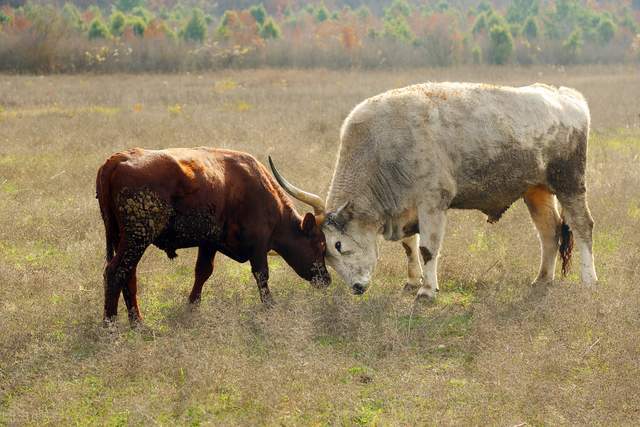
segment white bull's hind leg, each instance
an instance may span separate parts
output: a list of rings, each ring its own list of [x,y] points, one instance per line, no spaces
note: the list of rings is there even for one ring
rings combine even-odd
[[[417,294],[417,298],[434,298],[439,289],[437,274],[437,262],[441,245],[443,240],[446,223],[446,212],[442,209],[426,205],[420,205],[418,209],[420,236],[420,240],[419,249],[423,264],[423,282]]]
[[[594,222],[589,210],[586,199],[586,193],[576,195],[568,196],[557,195],[563,209],[563,215],[568,223],[575,236],[577,245],[580,251],[581,267],[581,280],[584,285],[593,285],[597,283],[597,277],[595,269],[593,251],[592,247],[593,243],[592,235]]]
[[[545,187],[541,186],[537,186],[529,189],[524,196],[524,200],[527,206],[533,222],[537,230],[541,248],[541,259],[539,271],[534,283],[550,283],[554,281],[556,262],[559,246],[561,219],[557,209],[555,196]]]
[[[412,291],[420,287],[423,272],[422,269],[422,263],[419,250],[419,237],[418,233],[402,239],[402,245],[406,253],[408,265],[408,278],[406,283],[404,289],[408,291]]]

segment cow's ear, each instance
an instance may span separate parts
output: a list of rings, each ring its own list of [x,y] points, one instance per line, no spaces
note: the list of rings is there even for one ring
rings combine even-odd
[[[344,226],[353,218],[353,205],[351,201],[348,201],[342,205],[336,212],[336,216],[338,223]]]
[[[311,235],[314,229],[317,225],[316,224],[316,220],[315,216],[311,213],[307,213],[304,218],[302,224],[302,229],[303,233],[307,235]]]

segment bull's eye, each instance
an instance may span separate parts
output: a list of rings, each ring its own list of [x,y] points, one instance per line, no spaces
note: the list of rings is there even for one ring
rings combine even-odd
[[[338,252],[341,252],[341,243],[342,242],[338,241],[335,243],[335,247]]]

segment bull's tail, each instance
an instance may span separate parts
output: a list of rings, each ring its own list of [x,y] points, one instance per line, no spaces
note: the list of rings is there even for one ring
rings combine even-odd
[[[98,200],[101,214],[105,228],[106,252],[106,261],[110,262],[113,258],[115,254],[115,250],[119,240],[119,230],[114,207],[112,202],[113,198],[110,186],[110,179],[114,170],[121,161],[118,157],[112,155],[98,171],[96,182],[96,197]]]
[[[564,278],[567,275],[570,269],[571,259],[574,243],[573,233],[568,225],[565,220],[563,215],[562,220],[560,234],[560,242],[559,251],[562,261],[562,274]]]

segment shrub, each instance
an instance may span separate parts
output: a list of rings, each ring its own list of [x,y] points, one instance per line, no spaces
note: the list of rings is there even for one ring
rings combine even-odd
[[[137,7],[141,7],[145,4],[145,0],[117,0],[115,3],[116,8],[124,12],[128,12]]]
[[[329,13],[327,9],[324,5],[324,4],[317,8],[315,12],[315,18],[317,22],[322,22],[326,21],[329,17]]]
[[[508,28],[508,24],[502,15],[501,15],[497,12],[493,11],[487,15],[487,28],[488,28],[490,32],[492,28],[498,26],[504,26],[502,27]]]
[[[480,47],[481,46],[474,46],[471,52],[472,54],[472,59],[474,64],[481,64],[482,60],[482,51]]]
[[[132,27],[133,32],[134,34],[139,37],[143,37],[147,26],[147,23],[141,18],[137,16],[130,16],[127,21],[127,25]]]
[[[411,8],[409,4],[404,0],[394,0],[388,9],[385,10],[385,15],[390,17],[393,16],[403,16],[406,18],[410,16],[411,12]]]
[[[523,29],[523,33],[528,40],[531,41],[537,39],[538,35],[538,26],[536,21],[534,17],[529,17],[526,21]]]
[[[539,6],[538,1],[534,0],[515,0],[510,3],[508,8],[506,17],[508,22],[515,23],[521,23],[525,21],[528,17],[532,16],[537,15],[539,10]]]
[[[280,29],[276,23],[274,22],[272,18],[268,18],[265,23],[260,30],[260,36],[264,39],[276,39],[280,38],[281,33]]]
[[[73,28],[77,30],[82,30],[84,26],[84,23],[81,17],[80,13],[75,5],[71,3],[65,3],[65,4],[62,10],[62,15],[66,23]]]
[[[435,9],[436,11],[441,12],[446,12],[448,9],[449,11],[449,5],[447,1],[446,0],[442,0],[436,4]]]
[[[99,39],[103,39],[108,38],[110,34],[108,28],[100,18],[94,18],[91,22],[89,27],[88,36],[90,40]]]
[[[492,7],[490,3],[488,1],[484,0],[478,4],[477,8],[478,13],[489,12],[489,14],[492,10]]]
[[[188,21],[181,34],[184,39],[188,41],[192,41],[203,42],[206,37],[207,27],[205,19],[204,14],[201,10],[197,8],[193,10],[192,15],[189,21]],[[223,26],[224,24],[224,18],[223,20]]]
[[[405,42],[409,42],[413,39],[413,35],[410,28],[408,23],[405,17],[400,15],[401,16],[396,16],[385,19],[384,26],[384,33],[386,37],[396,40]]]
[[[116,10],[111,14],[110,21],[110,31],[112,35],[117,36],[121,36],[127,23],[125,15],[120,11]]]
[[[481,13],[483,14],[478,15],[472,28],[472,32],[473,34],[477,34],[487,29],[487,18],[485,13]]]
[[[147,25],[154,17],[153,13],[151,12],[147,9],[141,6],[136,6],[131,10],[130,14],[137,17],[141,18]]]
[[[598,41],[603,44],[609,43],[613,38],[615,34],[616,30],[616,26],[610,18],[601,19],[597,28]]]
[[[356,14],[360,20],[365,20],[371,16],[371,12],[369,8],[365,5],[363,4],[356,10]]]
[[[572,32],[562,46],[564,55],[565,55],[564,61],[568,63],[576,60],[581,48],[583,43],[582,34],[581,30],[578,28]]]
[[[176,41],[177,39],[177,35],[173,29],[168,26],[164,21],[160,25],[160,29],[164,34],[167,39],[171,41]]]
[[[219,37],[226,39],[229,37],[229,26],[234,22],[236,22],[237,18],[237,11],[227,10],[224,14],[222,18],[219,26],[216,31]]]
[[[261,5],[255,5],[249,8],[250,13],[259,25],[264,25],[267,14],[263,4],[259,4]]]
[[[506,63],[513,52],[513,41],[510,32],[502,25],[496,25],[490,29],[490,55],[489,59],[491,63],[500,65]]]

